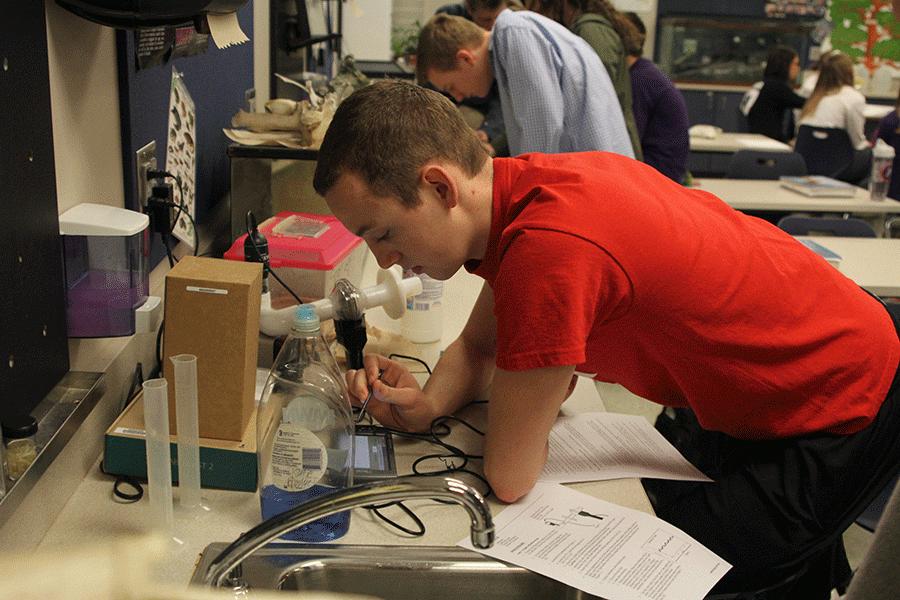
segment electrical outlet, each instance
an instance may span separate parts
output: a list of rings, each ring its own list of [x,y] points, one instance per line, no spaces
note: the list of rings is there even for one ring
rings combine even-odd
[[[146,207],[151,193],[151,183],[147,177],[148,171],[157,169],[156,154],[156,142],[152,141],[136,151],[136,160],[137,180],[136,184],[138,193],[138,198],[141,207]]]

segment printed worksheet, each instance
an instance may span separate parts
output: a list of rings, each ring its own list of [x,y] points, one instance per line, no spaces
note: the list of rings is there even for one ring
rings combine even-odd
[[[554,425],[549,438],[549,456],[540,480],[561,483],[593,481],[633,477],[643,477],[695,481],[712,481],[682,456],[645,418],[640,416],[614,413],[585,413],[572,416],[560,417]]]
[[[649,514],[615,505],[558,484],[539,482],[527,496],[502,510],[494,519],[496,539],[491,549],[475,549],[467,538],[458,545],[533,571],[593,595],[612,600],[701,600],[732,566],[675,527]]]

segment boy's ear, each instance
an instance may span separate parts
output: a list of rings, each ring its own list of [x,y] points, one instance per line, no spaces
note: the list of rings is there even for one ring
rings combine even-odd
[[[433,163],[427,163],[422,170],[422,182],[428,189],[433,190],[434,195],[448,208],[453,208],[458,202],[459,188],[456,181],[449,172],[441,165]]]
[[[475,55],[472,49],[468,48],[462,48],[457,51],[456,57],[458,66],[465,65],[474,65],[476,61]]]

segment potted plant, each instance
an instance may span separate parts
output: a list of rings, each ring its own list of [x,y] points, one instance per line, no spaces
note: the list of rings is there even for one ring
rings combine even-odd
[[[392,48],[394,61],[404,61],[410,65],[414,65],[417,48],[419,34],[422,28],[420,21],[416,20],[413,25],[406,27],[395,27],[392,31]]]

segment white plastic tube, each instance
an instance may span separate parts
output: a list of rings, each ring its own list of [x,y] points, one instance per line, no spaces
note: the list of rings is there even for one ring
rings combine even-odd
[[[381,305],[391,319],[399,319],[406,310],[408,297],[422,293],[422,281],[416,276],[404,278],[399,265],[386,270],[380,270],[377,275],[377,285],[359,291],[360,295],[360,308],[364,311]],[[270,292],[262,295],[260,319],[260,330],[263,334],[273,337],[289,334],[297,306],[278,309],[272,309]],[[333,303],[329,297],[312,303],[313,309],[322,321],[333,319],[335,310]]]
[[[193,510],[201,507],[201,495],[199,445],[199,426],[197,392],[197,356],[188,354],[181,354],[170,358],[174,365],[174,379],[175,385],[178,473],[180,506],[185,509]]]
[[[171,456],[169,432],[168,399],[168,385],[166,379],[153,379],[143,382],[147,464],[150,511],[150,529],[172,538],[174,533],[174,520],[172,500]]]

